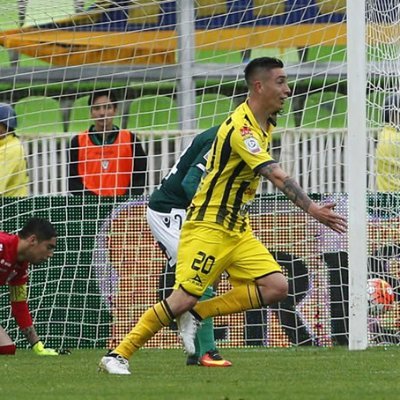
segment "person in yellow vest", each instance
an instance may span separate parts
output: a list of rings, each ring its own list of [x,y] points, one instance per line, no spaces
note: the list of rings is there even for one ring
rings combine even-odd
[[[27,164],[23,147],[20,139],[16,137],[14,132],[17,125],[17,121],[15,112],[9,104],[5,103],[0,103],[0,195],[8,197],[24,197],[28,196],[28,191],[29,179],[27,169]]]
[[[102,196],[135,195],[143,194],[146,182],[147,156],[135,134],[127,130],[121,129],[112,122],[117,113],[117,99],[111,90],[94,91],[89,98],[88,103],[90,107],[91,117],[94,123],[85,131],[72,138],[69,153],[69,178],[68,182],[69,192],[74,195],[91,194]]]
[[[400,94],[392,94],[385,99],[384,108],[384,121],[385,125],[378,138],[378,142],[376,152],[376,172],[377,178],[376,182],[378,191],[383,192],[396,192],[400,191]]]

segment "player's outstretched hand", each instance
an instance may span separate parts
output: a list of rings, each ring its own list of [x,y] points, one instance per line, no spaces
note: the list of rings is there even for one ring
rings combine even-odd
[[[310,207],[309,212],[313,217],[323,224],[327,226],[336,232],[342,234],[347,231],[347,223],[346,218],[334,212],[333,210],[336,205],[335,203],[329,203],[320,205],[313,203]]]
[[[50,348],[45,348],[43,343],[40,341],[34,344],[32,348],[32,349],[34,352],[36,354],[40,356],[56,356],[60,354],[55,350]]]

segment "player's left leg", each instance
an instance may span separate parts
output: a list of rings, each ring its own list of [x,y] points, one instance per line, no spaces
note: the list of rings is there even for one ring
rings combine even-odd
[[[128,359],[138,350],[159,331],[170,324],[175,317],[180,315],[191,309],[199,299],[180,289],[174,291],[169,298],[156,304],[145,312],[133,328],[124,338],[118,346],[113,351],[102,358],[100,362],[99,369],[112,374],[130,374],[129,369]]]
[[[174,291],[167,299],[156,304],[145,312],[139,320],[137,324],[114,351],[126,358],[130,358],[134,352],[140,348],[162,328],[169,325],[175,317],[180,315],[193,307],[193,306],[198,300],[197,298],[182,290],[182,289],[174,290]]]
[[[198,359],[198,363],[203,366],[210,367],[228,367],[233,364],[229,361],[224,359],[221,355],[217,349],[215,341],[214,332],[214,324],[212,318],[206,318],[202,323],[197,332],[196,337],[197,341],[199,345],[199,353],[195,355],[197,355]],[[204,293],[200,300],[200,301],[204,301],[210,299],[214,297],[214,290],[212,286],[209,286]]]
[[[196,337],[198,338],[200,347],[199,352],[199,358],[203,356],[206,352],[215,349],[214,326],[212,318],[208,318],[203,320],[201,325],[198,330]],[[213,287],[208,287],[204,293],[200,301],[204,301],[213,298]]]

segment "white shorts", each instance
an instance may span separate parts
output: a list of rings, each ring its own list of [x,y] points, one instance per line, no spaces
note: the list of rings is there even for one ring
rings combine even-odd
[[[156,241],[157,241],[167,257],[169,265],[174,266],[177,260],[177,250],[179,242],[182,225],[186,217],[186,210],[182,209],[172,209],[170,213],[163,213],[155,211],[147,207],[147,220],[151,231]]]

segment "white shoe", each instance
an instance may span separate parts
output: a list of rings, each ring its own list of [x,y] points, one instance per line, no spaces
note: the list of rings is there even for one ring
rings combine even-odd
[[[115,355],[113,356],[107,355],[101,358],[99,365],[99,370],[110,374],[123,375],[130,375],[131,373],[129,370],[129,361],[120,355]]]
[[[176,318],[177,326],[178,326],[179,334],[181,338],[183,343],[184,349],[188,356],[195,355],[195,339],[196,333],[200,323],[191,313],[187,311],[180,316]]]

